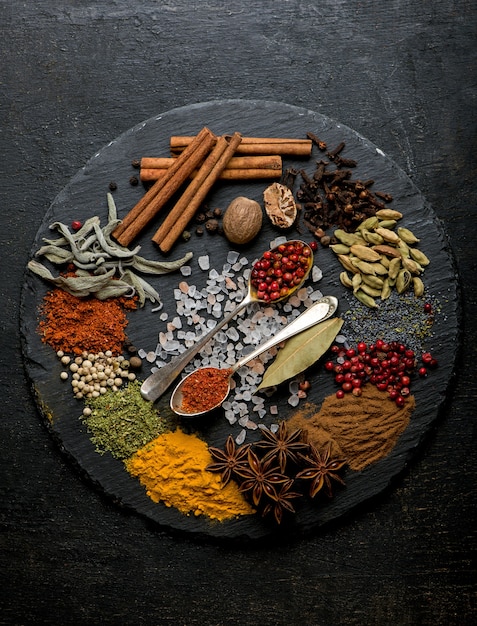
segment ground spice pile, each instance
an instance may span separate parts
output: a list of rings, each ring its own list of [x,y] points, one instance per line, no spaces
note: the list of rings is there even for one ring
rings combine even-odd
[[[50,291],[45,295],[40,311],[39,331],[43,342],[48,344],[56,351],[62,351],[77,354],[84,352],[95,353],[110,351],[115,355],[120,354],[126,338],[125,331],[128,322],[124,311],[137,308],[135,300],[124,298],[112,298],[102,301],[92,297],[78,298],[59,288]]]
[[[243,515],[249,515],[255,512],[240,492],[236,483],[230,482],[225,486],[220,476],[206,470],[213,460],[206,443],[194,435],[187,434],[178,429],[175,431],[162,434],[134,454],[126,463],[126,468],[131,475],[138,478],[145,488],[148,496],[155,502],[162,502],[169,507],[174,507],[184,514],[205,515],[212,519],[221,521]]]
[[[81,418],[91,434],[91,440],[96,446],[96,450],[101,453],[108,451],[116,458],[121,459],[128,458],[154,438],[168,428],[168,423],[160,415],[152,403],[143,399],[140,392],[141,383],[137,381],[129,382],[126,387],[116,391],[108,390],[105,394],[89,400]]]
[[[359,471],[389,454],[409,423],[410,417],[415,407],[414,396],[409,396],[403,408],[398,408],[395,403],[387,399],[385,394],[372,385],[366,385],[359,397],[349,394],[342,398],[338,398],[334,395],[326,397],[318,413],[315,405],[307,404],[290,419],[288,423],[290,428],[301,428],[308,431],[309,442],[321,448],[331,442],[333,455],[346,458],[349,468],[355,471]]]

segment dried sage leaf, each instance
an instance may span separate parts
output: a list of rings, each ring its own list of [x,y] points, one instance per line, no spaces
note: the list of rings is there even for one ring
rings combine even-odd
[[[328,349],[343,325],[343,320],[339,318],[330,318],[308,329],[289,339],[284,346],[278,353],[274,361],[266,371],[258,389],[275,386],[299,374],[315,363]]]

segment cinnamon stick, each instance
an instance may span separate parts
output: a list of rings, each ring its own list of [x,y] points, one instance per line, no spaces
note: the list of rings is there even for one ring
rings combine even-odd
[[[217,139],[215,147],[201,166],[196,176],[188,186],[151,240],[158,245],[163,253],[168,253],[188,224],[202,203],[207,194],[222,172],[239,145],[242,139],[239,133],[235,133],[232,137],[223,136]]]
[[[238,181],[243,180],[280,179],[283,171],[274,169],[247,169],[225,168],[219,176],[219,180]],[[140,176],[141,181],[146,182],[156,181],[164,175],[166,171],[165,169],[141,169]],[[197,172],[192,173],[191,178],[195,177]]]
[[[227,164],[225,169],[274,169],[281,170],[282,166],[282,161],[281,156],[274,154],[268,154],[270,155],[250,156],[232,157]],[[177,157],[143,157],[140,162],[141,169],[167,169],[175,162]]]
[[[204,127],[164,174],[148,191],[125,217],[111,235],[123,246],[128,246],[140,232],[155,216],[169,200],[189,178],[192,172],[201,164],[216,142],[216,137],[208,128]]]
[[[282,174],[282,159],[280,155],[264,155],[262,156],[252,156],[232,157],[220,175],[218,179],[229,180],[262,179],[280,178]],[[161,157],[157,158],[153,157],[142,157],[140,164],[140,177],[143,182],[155,181],[159,179],[170,166],[175,162],[175,158]],[[191,176],[194,177],[197,172],[193,172]]]
[[[280,138],[269,138],[243,137],[241,143],[236,150],[237,154],[260,155],[273,154],[293,156],[307,157],[311,156],[312,147],[312,143],[311,139]],[[171,136],[170,143],[171,154],[179,154],[193,141],[193,136]]]

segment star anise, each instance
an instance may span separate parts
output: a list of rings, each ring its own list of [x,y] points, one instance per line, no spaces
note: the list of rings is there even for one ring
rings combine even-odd
[[[209,447],[209,451],[213,458],[217,462],[208,465],[206,469],[213,472],[221,473],[222,480],[224,485],[228,483],[239,468],[247,465],[247,454],[251,444],[248,444],[238,447],[230,434],[225,443],[224,449],[213,447]]]
[[[312,480],[310,488],[310,497],[315,497],[317,493],[323,489],[328,497],[332,497],[332,480],[336,481],[344,485],[345,483],[337,473],[346,463],[345,459],[331,459],[331,442],[321,454],[314,445],[309,444],[310,456],[299,455],[308,466],[297,474],[296,478],[308,479]]]
[[[294,514],[295,510],[290,500],[302,496],[302,494],[290,490],[294,484],[294,480],[291,479],[281,485],[280,486],[279,490],[276,490],[276,498],[271,499],[265,506],[262,513],[265,516],[272,513],[277,523],[280,524],[283,518],[284,510]]]
[[[238,467],[235,471],[243,480],[239,488],[241,492],[251,492],[252,502],[257,507],[261,499],[264,494],[269,497],[276,500],[277,497],[276,486],[288,481],[288,477],[281,474],[278,467],[274,463],[274,459],[263,461],[259,459],[253,450],[249,449],[247,455],[248,465]]]
[[[302,429],[298,429],[290,433],[287,426],[286,422],[282,421],[279,426],[278,431],[275,433],[268,429],[262,429],[262,440],[256,443],[256,447],[267,451],[263,458],[264,461],[270,459],[276,458],[278,462],[281,472],[284,473],[288,461],[298,462],[297,453],[308,451],[308,444],[303,441],[302,433]]]

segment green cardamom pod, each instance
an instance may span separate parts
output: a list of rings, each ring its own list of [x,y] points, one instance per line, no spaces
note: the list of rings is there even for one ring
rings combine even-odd
[[[353,284],[351,279],[346,271],[344,271],[339,274],[340,281],[345,287],[349,288],[353,288]],[[359,273],[354,275],[359,276]]]
[[[376,275],[374,264],[358,259],[357,261],[353,261],[353,263],[358,269],[361,273]]]
[[[415,275],[420,274],[423,270],[422,266],[421,266],[412,259],[410,258],[404,258],[403,257],[402,262],[403,267],[413,274]]]
[[[390,297],[391,293],[391,287],[392,287],[390,279],[389,278],[384,280],[383,285],[381,292],[381,299],[384,300]]]
[[[379,264],[380,265],[387,271],[389,267],[390,261],[390,260],[387,256],[383,255],[379,255],[381,256]],[[377,271],[378,274],[384,274],[384,272]]]
[[[405,258],[410,258],[410,250],[409,246],[405,241],[400,239],[397,245],[402,257]]]
[[[404,293],[410,286],[412,282],[412,277],[410,272],[406,269],[402,269],[398,274],[396,281],[396,289],[399,294]]]
[[[422,266],[426,266],[429,265],[430,261],[429,259],[423,252],[416,248],[411,248],[409,249],[411,257],[418,263]]]
[[[334,236],[343,244],[350,247],[352,245],[360,242],[361,238],[357,236],[357,235],[353,233],[349,233],[341,229],[334,230]]]
[[[359,272],[359,269],[356,267],[354,265],[351,261],[348,256],[344,255],[338,255],[337,257],[340,262],[343,266],[346,269],[354,274]]]
[[[364,229],[361,233],[366,242],[372,245],[377,245],[381,244],[385,241],[384,240],[379,234],[365,230]]]
[[[364,230],[373,230],[378,226],[379,222],[379,221],[378,217],[372,216],[371,216],[362,221],[358,227],[358,229],[362,234]]]
[[[420,297],[423,295],[424,291],[424,286],[423,282],[419,277],[415,276],[413,278],[413,285],[414,293],[416,297]]]
[[[361,290],[368,295],[372,297],[380,297],[381,295],[382,290],[374,288],[367,284],[363,282],[360,287]]]
[[[355,244],[350,247],[350,251],[359,258],[366,261],[374,262],[380,260],[380,254],[375,251],[367,246],[359,245],[360,244]]]
[[[355,292],[361,285],[362,283],[362,275],[358,273],[356,274],[354,274],[352,278],[352,287]]]
[[[381,290],[383,286],[384,282],[384,280],[375,275],[363,274],[362,277],[362,281],[375,289],[377,289]]]
[[[399,211],[391,209],[385,208],[386,209],[381,209],[376,212],[376,215],[379,219],[384,220],[397,220],[402,218],[404,216]]]
[[[411,245],[419,242],[421,240],[420,239],[416,237],[412,231],[406,228],[400,227],[397,232],[398,236],[406,243]]]
[[[397,221],[392,219],[387,219],[389,220],[384,220],[380,221],[379,226],[379,227],[384,228],[391,230],[396,227]]]
[[[401,258],[394,258],[390,260],[388,271],[388,274],[391,279],[396,279],[396,278],[398,274],[401,269]]]
[[[386,228],[379,227],[374,230],[378,233],[378,234],[382,236],[385,241],[390,243],[397,244],[399,241],[399,237],[397,233],[391,230]]]
[[[386,265],[388,261],[386,257],[382,257],[381,261],[377,263],[373,263],[374,271],[375,269],[375,274],[382,276],[386,276],[388,273],[388,269]]]
[[[355,292],[355,296],[361,303],[370,308],[377,308],[378,306],[376,302],[373,297],[360,290],[359,290]]]
[[[344,244],[340,243],[338,244],[334,244],[329,246],[330,250],[331,248],[335,254],[341,254],[348,255],[350,251],[350,247]]]

